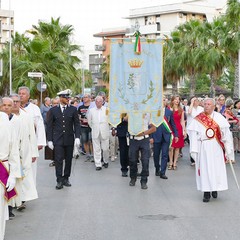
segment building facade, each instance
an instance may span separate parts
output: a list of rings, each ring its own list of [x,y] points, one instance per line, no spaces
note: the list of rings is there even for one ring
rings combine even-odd
[[[213,18],[221,14],[223,10],[215,7],[215,6],[204,5],[204,3],[200,4],[194,4],[190,2],[186,2],[170,4],[131,9],[129,16],[125,18],[129,20],[129,27],[124,28],[105,31],[97,33],[92,36],[102,38],[102,45],[95,46],[95,50],[98,50],[102,52],[103,62],[105,61],[110,53],[110,38],[121,38],[132,37],[135,31],[138,30],[141,34],[141,36],[150,39],[161,38],[169,34],[178,26],[193,19],[198,19],[202,21],[207,21],[211,22]],[[98,83],[101,84],[101,79],[98,79]]]

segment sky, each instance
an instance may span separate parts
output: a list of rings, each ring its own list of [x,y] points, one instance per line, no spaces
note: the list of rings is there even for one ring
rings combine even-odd
[[[8,10],[9,8],[14,11],[15,23],[15,30],[22,34],[26,30],[31,29],[32,25],[37,25],[39,20],[42,20],[50,22],[51,17],[56,18],[60,17],[60,23],[64,25],[69,24],[74,27],[74,43],[84,46],[84,51],[93,50],[95,44],[101,44],[101,38],[93,38],[93,34],[101,32],[102,29],[118,27],[127,27],[129,20],[123,18],[129,16],[129,10],[135,8],[147,6],[152,6],[166,3],[179,2],[183,2],[180,0],[118,0],[120,1],[112,0],[87,0],[83,1],[79,0],[0,0],[2,9]],[[223,6],[226,0],[204,0],[202,1],[208,4],[216,4]]]

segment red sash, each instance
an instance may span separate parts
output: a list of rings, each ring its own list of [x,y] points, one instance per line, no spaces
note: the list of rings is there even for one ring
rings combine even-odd
[[[0,183],[4,186],[5,190],[5,196],[4,196],[7,201],[8,201],[12,198],[16,196],[17,194],[15,190],[16,189],[14,189],[9,192],[7,192],[6,187],[7,182],[9,175],[8,171],[7,170],[1,160],[0,163]]]
[[[195,117],[195,119],[205,126],[207,130],[209,128],[213,129],[215,134],[214,137],[220,145],[223,150],[224,153],[225,153],[225,149],[224,144],[221,140],[221,133],[219,125],[209,116],[204,113],[201,113]],[[224,158],[225,158],[225,154],[224,154]]]

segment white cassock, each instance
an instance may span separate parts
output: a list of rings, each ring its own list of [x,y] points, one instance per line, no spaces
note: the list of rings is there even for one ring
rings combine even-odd
[[[8,160],[8,161],[1,163],[3,164],[5,168],[9,170],[9,164],[10,166],[10,176],[17,178],[21,177],[20,163],[19,150],[18,144],[14,129],[12,128],[8,118],[7,114],[0,112],[0,143],[1,141],[0,148],[0,160]],[[0,240],[4,240],[5,229],[6,219],[7,221],[9,216],[8,213],[8,203],[5,198],[4,196],[5,192],[5,187],[4,185],[0,183]]]
[[[96,167],[100,167],[102,166],[101,161],[101,149],[103,152],[103,159],[105,163],[108,163],[109,153],[109,134],[110,136],[109,129],[108,118],[106,114],[106,108],[107,107],[103,106],[99,109],[96,107],[89,109],[87,115],[88,123],[92,130],[91,135],[92,133],[92,141],[93,145],[94,159]]]
[[[207,137],[206,132],[207,129],[204,125],[194,118],[190,124],[187,128],[187,131],[189,135],[191,144],[190,145],[190,153],[192,157],[195,153],[196,171],[196,175],[197,189],[203,192],[220,191],[227,190],[228,188],[227,176],[226,171],[226,167],[223,150],[219,143],[215,137],[210,139]],[[221,140],[224,144],[225,148],[225,154],[229,160],[234,160],[234,156],[233,141],[232,134],[229,129],[229,124],[225,118],[221,114],[217,112],[213,112],[210,117],[219,125],[221,134]]]
[[[36,137],[33,120],[26,112],[20,109],[19,115],[14,115],[10,122],[12,124],[18,126],[18,124],[20,128],[18,132],[20,157],[21,161],[22,178],[17,180],[16,184],[16,188],[18,193],[17,197],[13,199],[10,205],[14,207],[17,206],[17,207],[21,205],[23,201],[28,201],[33,200],[38,198],[36,187],[34,182],[32,170],[32,157],[39,157],[38,151]]]
[[[36,105],[32,103],[29,103],[23,110],[27,112],[32,118],[34,122],[35,131],[37,140],[37,145],[40,146],[46,146],[46,135],[45,131],[44,122],[41,113],[40,108]],[[32,170],[35,186],[36,184],[37,166],[37,162],[36,160],[33,164],[32,162]],[[41,150],[41,154],[38,155],[44,156],[43,151],[44,150]]]

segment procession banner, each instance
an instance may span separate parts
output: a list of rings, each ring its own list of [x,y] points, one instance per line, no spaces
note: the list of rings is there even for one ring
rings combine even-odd
[[[159,39],[157,40],[153,40],[141,39],[141,52],[134,52],[135,43],[132,39],[129,38],[125,39],[111,39],[110,70],[109,110],[109,123],[116,127],[121,121],[121,113],[128,113],[128,129],[131,135],[136,135],[143,131],[144,120],[143,117],[145,113],[150,113],[151,117],[151,123],[156,126],[159,126],[163,120],[162,112],[163,72],[162,68],[163,50],[163,41]]]

